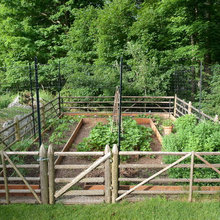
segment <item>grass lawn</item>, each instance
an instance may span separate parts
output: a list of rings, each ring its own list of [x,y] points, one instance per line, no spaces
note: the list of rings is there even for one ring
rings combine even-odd
[[[197,202],[191,203],[179,201],[168,201],[162,198],[154,198],[139,202],[134,203],[124,202],[118,204],[114,204],[88,205],[77,205],[65,206],[60,204],[52,205],[24,205],[26,204],[4,205],[0,206],[0,220],[24,220],[28,219],[33,220],[59,220],[57,219],[65,220],[76,219],[78,220],[83,219],[87,220],[92,219],[106,219],[142,219],[149,220],[147,219],[164,220],[220,220],[220,206],[219,202]]]

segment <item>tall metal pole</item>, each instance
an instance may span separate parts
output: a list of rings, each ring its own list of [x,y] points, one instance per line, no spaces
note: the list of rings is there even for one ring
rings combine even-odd
[[[29,63],[29,73],[30,83],[31,97],[32,114],[33,121],[33,125],[34,137],[36,137],[35,121],[34,110],[34,101],[33,92],[32,77],[32,70],[31,63]]]
[[[119,116],[118,131],[118,149],[120,152],[121,140],[121,120],[122,122],[121,117],[121,111],[122,95],[122,81],[123,65],[123,57],[121,57],[120,62],[120,81],[119,96]]]
[[[39,93],[38,75],[38,70],[37,57],[35,57],[35,73],[36,89],[36,93],[37,107],[38,123],[38,127],[39,141],[39,145],[40,147],[42,143],[41,132],[41,124],[40,109]]]
[[[58,100],[59,104],[58,102],[59,108],[59,117],[61,114],[61,98],[60,94],[61,90],[61,79],[60,66],[60,60],[59,63],[59,69],[58,73],[59,81],[59,87]]]
[[[199,82],[200,92],[199,105],[199,112],[201,112],[201,108],[202,96],[202,61],[200,61],[200,84]]]

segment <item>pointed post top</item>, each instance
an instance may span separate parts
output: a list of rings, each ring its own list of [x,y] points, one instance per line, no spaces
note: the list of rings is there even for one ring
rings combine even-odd
[[[110,149],[109,145],[106,145],[105,148],[104,152],[105,152],[106,155],[109,151],[110,153]]]
[[[53,145],[51,143],[48,148],[48,153],[53,153],[54,151]]]
[[[114,154],[118,154],[118,147],[115,143],[113,146],[112,153]]]
[[[46,150],[43,144],[40,146],[40,148],[39,153],[40,157],[44,157],[46,154]]]

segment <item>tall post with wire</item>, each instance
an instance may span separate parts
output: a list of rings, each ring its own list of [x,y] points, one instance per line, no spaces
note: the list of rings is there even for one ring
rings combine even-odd
[[[61,88],[61,75],[60,64],[60,60],[59,62],[58,74],[59,82],[59,87],[58,98],[59,112],[59,117],[61,114],[61,94],[60,96]]]
[[[201,107],[202,103],[201,105],[202,99],[202,61],[200,61],[200,78],[199,87],[200,91],[199,106],[199,112],[201,112],[201,109],[202,105]],[[201,117],[201,114],[200,115]]]
[[[38,122],[38,129],[39,141],[39,145],[40,147],[42,143],[41,132],[41,123],[40,108],[39,94],[39,90],[38,75],[38,68],[37,57],[35,57],[35,73],[36,93],[37,108]]]
[[[36,137],[35,121],[34,110],[34,100],[33,91],[32,76],[32,70],[31,63],[29,63],[29,71],[30,85],[31,99],[32,112],[33,126],[34,137]]]
[[[121,114],[122,110],[121,112],[122,96],[122,81],[123,65],[123,57],[121,57],[120,62],[120,80],[119,95],[119,114],[118,129],[118,149],[120,152],[121,140],[121,123],[122,119],[121,121],[122,118]]]

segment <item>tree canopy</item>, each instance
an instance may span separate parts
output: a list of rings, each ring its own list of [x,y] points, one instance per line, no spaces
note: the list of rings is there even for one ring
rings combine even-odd
[[[25,84],[27,71],[24,67],[37,56],[39,63],[52,65],[41,70],[41,83],[45,86],[54,84],[57,74],[56,68],[59,61],[61,62],[62,76],[67,83],[64,88],[72,88],[77,94],[110,94],[114,91],[113,87],[118,84],[119,57],[123,56],[126,67],[124,71],[124,93],[129,94],[173,94],[176,81],[175,75],[180,72],[177,78],[185,80],[183,88],[189,83],[190,95],[195,101],[198,96],[199,66],[203,62],[204,79],[214,82],[218,78],[210,66],[219,64],[220,58],[220,46],[219,42],[220,36],[220,4],[219,0],[135,0],[97,0],[93,1],[85,0],[81,1],[67,0],[40,0],[36,1],[22,0],[15,0],[11,1],[4,0],[0,1],[0,64],[2,68],[0,72],[0,81],[5,84],[0,90],[11,89],[15,84],[21,86]],[[213,91],[213,98],[216,91],[214,87],[210,92],[209,85],[205,89],[206,94]],[[11,68],[16,66],[20,68]]]

